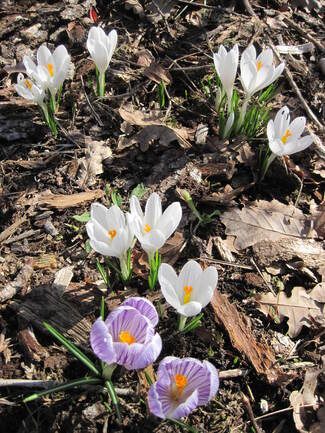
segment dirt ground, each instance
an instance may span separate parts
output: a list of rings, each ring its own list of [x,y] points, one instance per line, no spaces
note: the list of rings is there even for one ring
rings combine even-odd
[[[112,379],[119,391],[123,424],[119,425],[114,412],[108,412],[103,403],[105,398],[98,388],[73,390],[24,404],[21,399],[35,390],[35,381],[65,381],[84,376],[88,371],[48,334],[42,324],[45,319],[77,344],[95,361],[89,345],[89,331],[98,314],[103,294],[108,312],[128,296],[146,296],[162,309],[158,327],[164,347],[158,361],[168,355],[210,360],[221,373],[220,392],[207,406],[197,408],[185,421],[200,432],[233,433],[325,432],[324,400],[325,320],[323,309],[325,302],[325,209],[324,205],[325,159],[324,127],[325,119],[325,46],[324,1],[194,1],[132,0],[118,1],[74,0],[38,2],[2,0],[0,7],[0,337],[0,431],[8,433],[43,432],[178,432],[181,428],[150,416],[146,406],[146,382],[142,374],[117,368]],[[162,249],[162,259],[180,269],[190,257],[205,265],[215,265],[219,273],[218,287],[211,305],[205,309],[201,327],[186,335],[178,334],[176,312],[166,304],[159,290],[150,293],[147,286],[148,266],[138,244],[132,254],[134,277],[126,287],[113,279],[110,291],[105,289],[96,265],[99,255],[88,249],[85,224],[72,217],[88,211],[95,200],[107,205],[119,194],[122,208],[127,211],[130,194],[136,187],[144,202],[153,190],[160,194],[164,207],[176,200],[182,203],[183,217],[178,230]],[[266,47],[276,48],[276,62],[285,61],[286,68],[279,81],[279,91],[269,104],[271,116],[286,103],[294,117],[306,116],[308,132],[314,134],[314,144],[305,151],[275,161],[262,182],[257,182],[259,146],[268,144],[264,130],[251,139],[243,137],[223,142],[217,138],[217,115],[214,102],[214,70],[212,54],[223,43],[228,49],[237,43],[241,52],[252,42],[258,51]],[[51,49],[64,43],[74,63],[74,73],[65,83],[58,117],[59,133],[56,141],[48,130],[36,106],[16,94],[14,87],[24,55],[35,55],[37,48],[44,43]],[[117,29],[119,43],[109,66],[105,98],[98,99],[95,93],[95,68],[86,48],[87,34],[94,21],[106,30]],[[180,195],[186,189],[202,215],[218,211],[207,224],[201,225]],[[266,300],[274,293],[275,302],[269,305]],[[280,216],[284,222],[278,229]]]

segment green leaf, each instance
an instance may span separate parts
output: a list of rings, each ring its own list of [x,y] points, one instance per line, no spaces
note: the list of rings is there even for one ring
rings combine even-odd
[[[111,196],[112,201],[116,206],[121,207],[122,203],[122,198],[120,194],[118,192],[112,191]]]
[[[98,376],[100,376],[100,373],[93,362],[79,349],[71,342],[67,339],[58,331],[49,324],[45,322],[42,323],[45,327],[52,335],[54,337],[63,345],[79,360],[85,365],[94,373]]]
[[[180,332],[185,333],[186,333],[191,331],[195,329],[201,325],[201,318],[203,317],[203,313],[201,313],[195,317],[189,324],[185,326],[183,330]]]
[[[105,269],[101,263],[100,263],[98,259],[97,258],[96,264],[97,268],[101,275],[101,276],[105,283],[108,288],[110,285],[107,273]]]
[[[119,400],[115,390],[114,386],[112,382],[108,380],[105,381],[105,386],[108,391],[109,394],[113,405],[114,405],[117,416],[120,423],[122,423],[122,420],[119,408]]]
[[[88,222],[90,219],[90,212],[84,212],[83,214],[79,215],[73,215],[72,218],[77,221],[80,222],[85,223],[83,222]]]
[[[104,321],[105,317],[105,300],[104,296],[102,296],[101,301],[101,314],[100,312],[102,320]]]
[[[167,421],[171,423],[179,426],[192,433],[198,433],[198,432],[195,428],[184,422],[177,419],[167,418]]]
[[[144,370],[144,372],[148,385],[151,386],[153,385],[153,382],[150,376],[147,371]]]
[[[149,189],[142,184],[144,183],[140,183],[132,190],[131,195],[136,197],[140,200],[144,195],[147,191]]]
[[[87,254],[89,254],[92,248],[91,249],[90,241],[88,238],[85,243],[85,250]]]
[[[27,397],[22,401],[25,403],[35,400],[45,395],[46,395],[67,390],[76,387],[83,385],[94,385],[102,383],[102,379],[98,378],[89,377],[85,377],[83,378],[77,379],[58,385],[46,390],[31,394],[31,395]]]

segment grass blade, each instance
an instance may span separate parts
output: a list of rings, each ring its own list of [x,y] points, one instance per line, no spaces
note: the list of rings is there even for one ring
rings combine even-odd
[[[25,403],[35,400],[45,395],[57,392],[65,391],[66,390],[83,385],[94,385],[102,383],[102,380],[98,378],[90,377],[83,377],[85,378],[76,379],[59,385],[46,390],[31,394],[31,395],[27,397],[22,401]]]
[[[106,387],[111,399],[113,405],[114,405],[117,416],[120,423],[122,423],[122,420],[119,407],[119,402],[118,397],[116,393],[115,389],[111,381],[107,380],[105,382],[105,387]]]
[[[94,373],[98,376],[100,376],[100,372],[96,367],[92,361],[81,351],[72,343],[68,340],[58,331],[46,322],[42,322],[47,330],[63,345],[79,360],[85,365]]]

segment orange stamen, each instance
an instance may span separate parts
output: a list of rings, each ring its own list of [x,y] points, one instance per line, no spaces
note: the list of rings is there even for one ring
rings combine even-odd
[[[192,286],[187,286],[187,284],[184,288],[185,295],[184,296],[184,304],[188,303],[189,301],[190,303],[191,298]]]
[[[32,88],[32,83],[27,79],[25,79],[25,83],[27,87],[31,90]]]
[[[122,343],[127,343],[129,345],[133,344],[136,341],[134,336],[131,335],[129,331],[121,331],[119,336]]]
[[[115,237],[117,232],[116,231],[114,228],[113,230],[109,230],[108,233],[112,240],[113,238],[114,240],[114,236]]]
[[[176,374],[174,377],[175,384],[172,391],[173,397],[177,399],[177,398],[181,397],[185,387],[186,387],[187,383],[187,377],[184,375],[180,374]]]
[[[53,64],[50,63],[46,65],[48,70],[51,77],[53,77],[54,73],[53,72]]]
[[[144,230],[147,234],[148,233],[151,231],[151,227],[147,224],[145,224]]]
[[[292,134],[290,130],[287,130],[285,134],[282,136],[281,140],[283,144],[286,144],[287,141],[290,136],[292,136]]]
[[[260,69],[261,69],[263,65],[261,61],[259,60],[257,64],[257,71],[258,73]]]

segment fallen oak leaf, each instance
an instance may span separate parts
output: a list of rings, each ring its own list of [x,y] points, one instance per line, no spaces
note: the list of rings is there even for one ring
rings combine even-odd
[[[324,308],[324,304],[315,299],[321,299],[324,293],[321,295],[319,284],[309,293],[302,287],[294,287],[289,298],[282,290],[276,297],[270,292],[266,294],[260,294],[255,296],[255,299],[259,305],[259,310],[267,315],[270,314],[270,308],[274,309],[281,323],[287,316],[288,320],[288,333],[291,338],[296,337],[300,332],[304,325],[310,327],[311,325],[310,318],[315,318],[318,316],[323,314]],[[325,291],[324,285],[322,290]]]
[[[275,241],[283,237],[308,238],[314,237],[315,233],[312,229],[309,219],[304,215],[302,211],[296,208],[292,205],[285,205],[276,200],[269,202],[263,200],[259,200],[248,205],[241,209],[235,208],[225,212],[220,216],[221,220],[226,227],[226,235],[236,235],[235,247],[240,250],[253,245],[260,241],[270,240]]]
[[[91,201],[95,200],[104,196],[105,192],[100,189],[79,193],[69,195],[59,194],[44,194],[39,196],[37,201],[38,205],[45,205],[59,209],[63,209],[77,206],[84,202]]]

